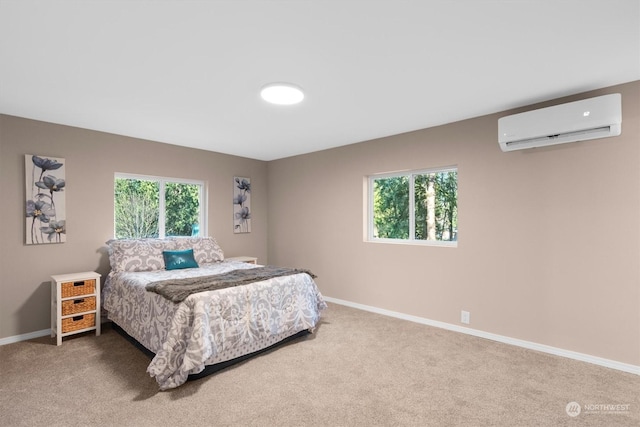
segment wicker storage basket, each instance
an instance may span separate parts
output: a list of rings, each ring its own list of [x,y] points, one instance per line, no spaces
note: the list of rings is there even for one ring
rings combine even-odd
[[[93,327],[95,326],[95,314],[91,313],[93,314],[88,314],[66,318],[62,319],[62,333],[64,333],[78,330]]]
[[[75,296],[91,294],[95,292],[95,279],[91,279],[82,281],[62,283],[61,288],[61,297],[66,298]]]
[[[62,301],[61,308],[61,313],[63,316],[90,311],[96,309],[96,297],[85,297],[85,298],[69,300]]]

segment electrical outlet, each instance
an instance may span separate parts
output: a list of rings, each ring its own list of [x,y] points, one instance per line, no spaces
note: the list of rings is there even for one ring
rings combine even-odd
[[[470,322],[470,312],[462,310],[461,313],[461,323],[465,324],[469,324]]]

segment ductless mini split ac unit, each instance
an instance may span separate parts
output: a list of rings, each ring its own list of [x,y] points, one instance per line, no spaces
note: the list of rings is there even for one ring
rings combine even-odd
[[[617,136],[621,134],[621,95],[616,93],[530,111],[503,117],[498,120],[499,144],[502,151],[511,151],[579,141]]]

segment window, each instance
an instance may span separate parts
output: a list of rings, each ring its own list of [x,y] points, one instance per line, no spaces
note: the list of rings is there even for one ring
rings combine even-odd
[[[141,238],[175,236],[194,236],[206,234],[204,207],[204,183],[200,181],[193,181],[169,178],[116,174],[114,183],[115,229],[115,238]]]
[[[455,246],[457,239],[457,168],[448,168],[435,170],[425,170],[370,176],[368,180],[369,202],[368,241],[376,241],[451,245]]]

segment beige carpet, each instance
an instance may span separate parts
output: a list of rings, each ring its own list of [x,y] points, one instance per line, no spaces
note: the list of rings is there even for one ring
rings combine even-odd
[[[304,338],[205,378],[190,382],[173,391],[159,392],[155,383],[145,372],[149,360],[136,348],[108,326],[100,337],[89,334],[65,338],[62,347],[56,347],[54,340],[46,337],[0,347],[0,426],[390,426],[640,426],[640,377],[630,374],[337,305],[331,303],[315,335]],[[567,416],[566,405],[574,401],[581,405],[582,412],[576,417]],[[601,405],[625,405],[612,412]]]

